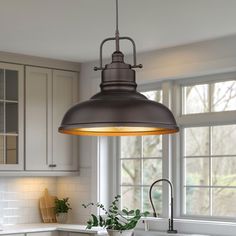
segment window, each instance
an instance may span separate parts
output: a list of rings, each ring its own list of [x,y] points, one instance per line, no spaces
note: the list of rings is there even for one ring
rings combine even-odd
[[[121,207],[134,208],[138,208],[144,211],[148,210],[151,211],[149,201],[148,194],[149,188],[151,183],[158,179],[162,177],[162,136],[154,136],[132,137],[126,136],[128,137],[121,137],[119,141],[120,141],[120,157],[119,161],[120,165],[120,190],[122,198],[121,199]],[[157,212],[160,213],[162,212],[162,186],[158,185],[153,193],[153,196],[155,200]],[[162,90],[156,90],[154,91],[150,91],[142,93],[152,100],[160,102],[162,101]]]
[[[231,124],[236,122],[235,118],[228,122],[228,116],[233,115],[227,112],[236,110],[236,80],[212,82],[202,84],[181,86],[182,98],[182,116],[186,118],[181,124],[182,128],[181,132],[182,160],[182,211],[183,215],[200,216],[225,217],[235,217],[236,209],[232,204],[236,199],[236,149],[234,149],[236,137],[236,124]],[[203,113],[207,114],[204,116],[200,115]]]
[[[169,178],[174,183],[175,201],[174,217],[181,218],[223,220],[234,221],[236,213],[236,205],[231,203],[236,202],[236,86],[236,73],[221,74],[182,80],[162,82],[162,90],[150,91],[144,93],[148,98],[161,102],[172,102],[171,109],[175,114],[180,130],[179,134],[170,136],[119,137],[119,161],[120,165],[119,188],[122,197],[121,202],[121,207],[138,208],[152,212],[148,197],[148,191],[152,182],[160,178]],[[159,184],[153,192],[155,207],[162,217],[167,217],[169,213],[168,188]]]
[[[202,84],[187,86],[182,86],[183,104],[182,103],[183,110],[183,114],[189,114],[209,112],[216,112],[236,110],[236,81],[234,80],[223,82],[214,82],[206,84]]]

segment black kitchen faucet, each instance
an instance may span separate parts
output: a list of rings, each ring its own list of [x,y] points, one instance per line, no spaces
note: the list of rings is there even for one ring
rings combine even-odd
[[[150,187],[149,192],[149,197],[153,211],[153,216],[156,217],[157,217],[157,214],[153,203],[152,196],[152,189],[155,184],[159,182],[167,182],[169,184],[171,192],[171,204],[170,202],[171,208],[171,218],[169,220],[169,230],[168,228],[167,233],[173,233],[173,234],[177,233],[177,230],[174,230],[173,212],[173,186],[171,182],[167,179],[163,179],[165,178],[154,181]]]

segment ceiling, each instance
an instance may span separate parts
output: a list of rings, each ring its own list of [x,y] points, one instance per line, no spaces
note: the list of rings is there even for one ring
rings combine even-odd
[[[4,51],[67,60],[83,62],[98,59],[99,46],[101,41],[107,37],[113,37],[115,29],[115,0],[4,0],[0,0],[0,51]],[[235,15],[236,4],[236,0],[119,0],[120,30],[121,36],[130,36],[135,40],[138,52],[148,51],[168,47],[234,34],[236,34],[236,13]],[[114,48],[113,44],[109,43],[105,47],[105,56],[108,56]],[[130,53],[131,49],[130,45],[126,43],[122,43],[122,48],[125,53]]]

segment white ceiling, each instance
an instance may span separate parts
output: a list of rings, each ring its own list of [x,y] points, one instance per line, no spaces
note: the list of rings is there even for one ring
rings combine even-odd
[[[114,35],[115,27],[115,8],[115,0],[0,0],[0,51],[12,52],[38,56],[82,62],[97,59],[99,50],[99,44],[103,39]],[[236,34],[236,0],[119,0],[120,22],[120,32],[121,36],[130,36],[135,40],[138,52],[146,51],[189,43],[234,34]],[[130,53],[131,49],[127,43],[123,43],[124,52]],[[105,55],[109,55],[112,49],[110,43],[106,46]]]

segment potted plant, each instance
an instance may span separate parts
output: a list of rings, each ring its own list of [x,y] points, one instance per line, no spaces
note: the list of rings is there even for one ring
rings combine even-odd
[[[70,198],[66,198],[60,199],[56,198],[55,201],[55,208],[56,218],[58,223],[66,223],[66,222],[68,218],[68,211],[72,209],[70,206],[69,199]]]
[[[101,209],[104,213],[104,215],[95,216],[94,214],[91,214],[91,218],[88,220],[87,224],[87,228],[90,229],[94,226],[99,226],[105,228],[110,236],[130,236],[133,234],[133,230],[140,219],[141,217],[146,216],[150,213],[148,212],[140,213],[142,212],[138,209],[134,210],[129,210],[126,208],[119,210],[118,206],[120,197],[120,195],[117,195],[114,200],[108,208],[108,209],[105,208],[103,204],[99,203],[93,204],[95,203],[90,203],[86,205],[85,204],[81,205],[85,208],[86,208],[90,206],[96,206],[96,207]]]

